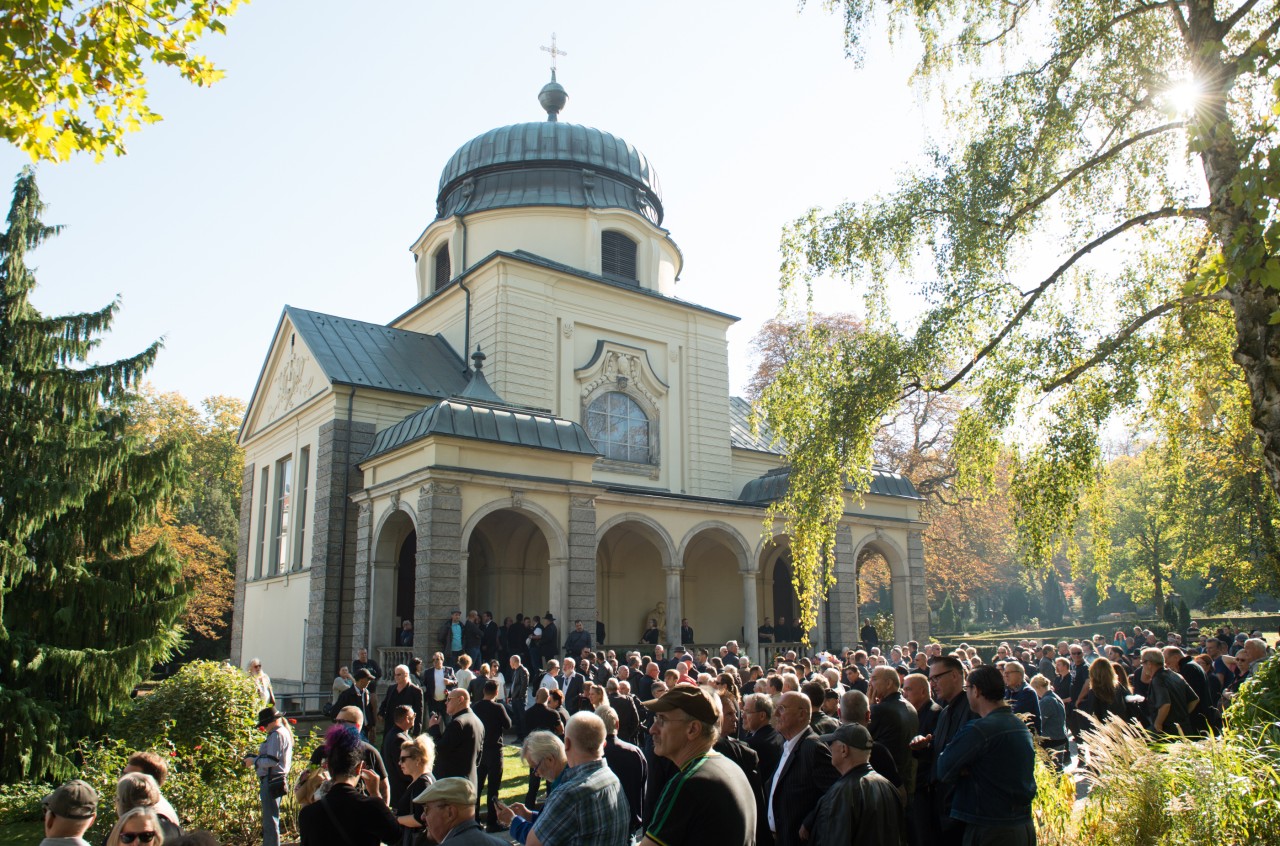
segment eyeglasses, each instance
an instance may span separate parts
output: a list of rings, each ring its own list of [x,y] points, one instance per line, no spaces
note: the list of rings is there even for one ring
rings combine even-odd
[[[402,762],[410,760],[413,760],[413,756],[409,755],[401,755],[398,759]]]
[[[949,673],[956,672],[953,668],[929,675],[928,680],[932,682],[936,681]]]
[[[120,842],[127,844],[131,844],[137,841],[144,843],[150,843],[157,837],[157,832],[148,830],[136,833],[120,832],[119,837]]]

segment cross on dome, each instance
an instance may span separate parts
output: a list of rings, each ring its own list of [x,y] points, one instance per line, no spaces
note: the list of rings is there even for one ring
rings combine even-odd
[[[554,81],[557,68],[557,56],[568,55],[566,51],[558,50],[556,44],[557,43],[556,34],[553,32],[551,39],[551,47],[541,46],[539,50],[550,53],[552,62],[551,69],[553,82]]]

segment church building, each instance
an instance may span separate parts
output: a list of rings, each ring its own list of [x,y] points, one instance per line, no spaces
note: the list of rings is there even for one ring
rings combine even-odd
[[[699,643],[741,642],[757,658],[756,630],[765,616],[796,618],[787,537],[763,524],[766,507],[784,493],[788,478],[780,448],[750,428],[748,402],[729,394],[727,331],[737,317],[677,298],[683,256],[663,222],[663,199],[653,166],[634,146],[606,132],[557,119],[568,98],[554,75],[538,96],[547,118],[493,129],[463,144],[443,167],[434,217],[413,243],[416,288],[403,313],[380,325],[285,305],[250,402],[239,440],[246,451],[231,648],[236,664],[257,655],[274,678],[324,687],[359,648],[391,648],[404,619],[412,620],[419,657],[436,650],[436,634],[453,609],[491,611],[495,617],[554,614],[562,636],[580,619],[594,636],[596,618],[606,623],[608,644],[636,644],[655,609],[665,612],[666,643],[678,643],[681,618],[689,619]],[[835,648],[857,640],[856,561],[870,550],[885,556],[892,575],[896,640],[928,637],[919,496],[904,477],[879,470],[862,500],[850,499],[839,527],[835,558],[836,586],[818,613],[817,645]]]

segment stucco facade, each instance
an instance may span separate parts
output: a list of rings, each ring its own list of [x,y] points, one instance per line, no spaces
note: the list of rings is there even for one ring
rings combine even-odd
[[[785,583],[787,541],[762,523],[767,501],[744,496],[751,484],[783,465],[778,448],[744,430],[742,401],[730,399],[726,332],[736,317],[674,298],[682,257],[661,221],[660,194],[645,168],[566,148],[554,156],[525,147],[500,162],[470,158],[448,164],[438,207],[461,210],[432,221],[411,246],[416,258],[413,307],[382,326],[286,307],[270,347],[241,433],[246,459],[232,657],[260,656],[275,677],[325,684],[356,647],[390,646],[403,618],[413,619],[421,655],[430,651],[435,631],[453,608],[491,610],[496,617],[553,612],[566,632],[576,619],[605,621],[610,643],[636,642],[649,610],[664,602],[668,643],[678,641],[681,616],[690,618],[700,642],[738,639],[753,648],[758,622],[795,600]],[[836,557],[837,587],[820,613],[818,641],[827,647],[854,642],[857,633],[856,560],[868,548],[884,554],[893,574],[898,638],[927,635],[918,499],[905,481],[881,473],[886,483],[849,507],[839,529]],[[531,202],[515,203],[483,187],[497,177],[520,182]],[[637,182],[621,208],[598,196],[601,184]],[[525,135],[555,140],[568,130],[534,125]],[[486,355],[482,373],[464,360],[477,347]],[[573,183],[559,193],[542,190],[542,179]]]

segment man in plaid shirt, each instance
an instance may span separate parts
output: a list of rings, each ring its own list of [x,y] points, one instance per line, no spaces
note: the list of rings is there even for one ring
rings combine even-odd
[[[565,750],[569,767],[558,787],[551,792],[527,839],[527,846],[625,846],[629,840],[629,808],[618,779],[603,760],[606,731],[603,721],[593,713],[583,710],[570,718],[565,735]]]

